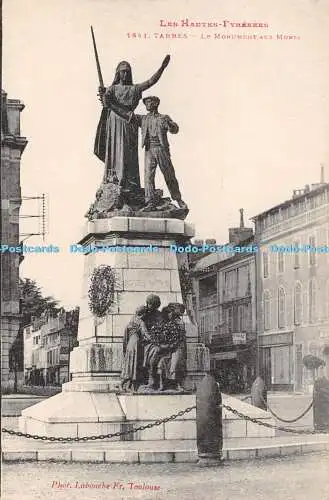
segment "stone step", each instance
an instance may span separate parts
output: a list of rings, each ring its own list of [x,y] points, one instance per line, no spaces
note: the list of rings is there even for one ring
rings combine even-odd
[[[194,394],[171,394],[132,395],[109,393],[74,392],[64,392],[22,411],[22,415],[19,420],[20,430],[26,433],[45,436],[64,437],[77,437],[107,434],[132,430],[137,427],[154,423],[154,421],[163,419],[195,405],[197,401]],[[195,409],[171,421],[165,422],[142,431],[132,432],[121,439],[131,441],[177,440],[196,439],[196,411]],[[254,437],[274,437],[274,430],[237,416],[223,406],[223,438]],[[223,404],[236,410],[250,418],[256,418],[265,423],[274,424],[273,418],[266,412],[230,396],[223,395]],[[120,440],[117,436],[114,440]]]
[[[162,440],[161,442],[153,442],[153,448],[145,447],[145,443],[138,443],[139,447],[132,450],[132,442],[122,448],[122,441],[119,448],[111,445],[111,449],[102,447],[92,448],[87,445],[69,446],[55,444],[51,443],[51,447],[42,447],[35,445],[29,449],[15,449],[5,446],[3,448],[2,457],[3,461],[39,461],[72,462],[123,463],[131,464],[146,463],[175,463],[198,462],[198,457],[195,442],[178,443],[166,441],[165,446]],[[284,442],[275,439],[273,444],[262,446],[259,442],[252,445],[233,447],[229,446],[223,449],[222,460],[246,460],[269,457],[276,457],[318,452],[329,451],[329,442],[319,441],[288,442]]]

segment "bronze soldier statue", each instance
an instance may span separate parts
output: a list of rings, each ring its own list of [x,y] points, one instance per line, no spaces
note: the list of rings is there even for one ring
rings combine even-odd
[[[156,207],[155,186],[155,182],[156,167],[159,166],[163,175],[172,199],[177,202],[180,208],[187,209],[187,204],[183,201],[171,159],[170,150],[167,134],[168,131],[174,134],[178,133],[179,129],[178,125],[167,115],[159,114],[158,109],[161,100],[155,96],[149,96],[143,99],[148,115],[135,115],[135,119],[141,128],[142,138],[142,145],[145,149],[145,168],[144,172],[145,192],[145,201],[146,205],[143,211],[151,211]]]

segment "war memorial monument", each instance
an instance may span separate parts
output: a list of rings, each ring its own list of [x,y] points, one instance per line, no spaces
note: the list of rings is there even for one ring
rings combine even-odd
[[[166,56],[158,70],[145,82],[134,85],[131,66],[126,60],[119,63],[111,86],[105,88],[100,75],[99,97],[102,107],[94,148],[95,155],[104,163],[104,174],[93,203],[86,214],[85,232],[78,244],[99,249],[86,254],[85,258],[78,338],[79,346],[74,348],[70,357],[71,381],[64,384],[61,393],[24,411],[19,425],[26,432],[47,435],[69,437],[103,434],[119,431],[128,426],[164,417],[194,405],[196,384],[209,369],[209,353],[207,348],[199,342],[197,326],[193,314],[191,290],[189,286],[187,256],[170,252],[170,245],[187,243],[194,234],[194,228],[184,220],[188,213],[187,204],[183,201],[170,153],[168,133],[178,133],[179,127],[170,116],[158,112],[160,100],[157,96],[144,96],[144,92],[154,86],[161,77],[170,62],[170,56]],[[151,439],[175,439],[195,437],[195,410],[184,418],[150,430]],[[155,188],[154,181],[157,166],[161,170],[172,198],[164,198],[161,190]],[[141,160],[138,156],[139,133],[145,156],[145,188],[141,187],[139,171]],[[135,110],[142,98],[146,108],[145,115],[134,114]],[[148,431],[144,431],[142,439],[147,439]]]
[[[154,449],[164,449],[169,441],[175,441],[178,451],[182,440],[196,440],[196,387],[210,369],[209,349],[199,342],[198,329],[193,310],[192,292],[186,252],[177,254],[170,250],[170,245],[188,245],[195,229],[185,219],[189,211],[179,185],[179,165],[175,165],[171,158],[168,133],[179,133],[179,127],[170,116],[159,111],[160,97],[143,94],[158,82],[170,63],[170,55],[165,57],[159,69],[145,82],[134,84],[131,65],[124,60],[117,65],[112,85],[106,88],[103,83],[95,43],[94,45],[100,84],[98,95],[102,106],[93,152],[104,164],[104,172],[93,202],[86,213],[87,222],[79,244],[90,249],[85,256],[78,336],[79,345],[71,351],[70,362],[71,380],[63,385],[61,393],[22,411],[20,430],[26,433],[64,438],[101,437],[114,433],[117,441],[139,441],[141,449],[150,441],[158,443]],[[225,414],[224,436],[249,435],[245,422],[240,422]],[[163,192],[154,186],[156,167],[162,171],[171,198],[163,196]],[[140,159],[138,153],[139,135],[144,154],[144,189],[140,181]],[[145,114],[139,115],[134,112],[142,99],[145,106]],[[244,406],[244,412],[249,405],[229,397],[230,405]],[[254,408],[260,418],[268,418],[261,410]],[[133,431],[141,425],[150,425],[145,430]],[[272,436],[272,431],[264,428],[261,432]],[[166,420],[157,426],[153,423],[162,419]],[[174,419],[166,418],[179,413]]]

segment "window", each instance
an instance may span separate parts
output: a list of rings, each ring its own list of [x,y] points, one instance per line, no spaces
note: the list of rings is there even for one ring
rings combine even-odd
[[[305,199],[301,200],[300,200],[298,204],[300,212],[304,212],[306,209],[306,203]]]
[[[270,293],[269,291],[265,291],[264,294],[264,328],[265,330],[269,330],[271,328],[270,313]]]
[[[48,365],[52,365],[53,364],[53,360],[52,351],[48,351],[47,354],[47,361]]]
[[[300,257],[298,249],[299,247],[299,242],[300,241],[296,240],[293,242],[294,254],[293,252],[294,264],[294,268],[296,269],[300,267]]]
[[[278,273],[283,273],[284,271],[284,253],[279,251],[277,255],[278,255]]]
[[[236,331],[239,332],[243,331],[244,312],[244,308],[243,305],[239,305],[238,308],[237,313],[237,320]]]
[[[232,333],[233,331],[233,309],[234,308],[230,307],[226,309],[225,314],[225,321],[227,328],[228,333]]]
[[[296,283],[295,287],[294,300],[294,321],[295,325],[298,325],[302,323],[302,287],[300,283]]]
[[[312,278],[309,283],[309,322],[311,323],[315,322],[316,318],[316,283],[314,278]]]
[[[316,264],[316,254],[315,249],[316,245],[315,238],[314,236],[310,236],[309,239],[309,246],[312,247],[309,252],[309,262],[310,266],[312,266]],[[312,248],[314,248],[314,251],[312,251]]]
[[[236,270],[232,270],[225,273],[225,299],[228,299],[235,298],[237,293],[237,272]]]
[[[205,333],[205,317],[206,316],[202,315],[200,317],[200,333]]]
[[[283,328],[285,325],[285,293],[283,288],[281,287],[280,286],[278,293],[278,324],[279,328]]]
[[[238,296],[240,297],[244,297],[248,295],[249,285],[249,266],[245,265],[240,267],[237,270],[237,280]]]
[[[296,208],[294,204],[290,204],[292,205],[289,205],[288,210],[289,217],[294,217],[296,214]]]
[[[314,355],[312,356],[317,356],[318,354],[318,352],[317,345],[313,343],[310,343],[309,346],[309,354]]]
[[[205,307],[217,304],[217,275],[212,275],[207,277],[200,280],[199,283],[199,295],[200,307]]]
[[[315,198],[313,197],[307,200],[309,205],[309,209],[314,209],[315,207]]]
[[[269,257],[267,252],[263,252],[263,277],[266,278],[269,276]]]
[[[250,326],[250,305],[248,304],[244,304],[238,306],[237,328],[236,329],[237,332],[247,332]]]

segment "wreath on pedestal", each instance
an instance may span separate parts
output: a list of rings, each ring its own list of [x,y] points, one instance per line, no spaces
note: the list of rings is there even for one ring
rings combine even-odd
[[[115,275],[111,266],[105,265],[99,265],[92,273],[90,285],[88,293],[89,301],[89,309],[96,317],[104,317],[109,311],[114,302],[114,295]]]

